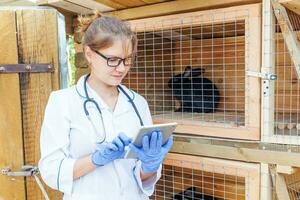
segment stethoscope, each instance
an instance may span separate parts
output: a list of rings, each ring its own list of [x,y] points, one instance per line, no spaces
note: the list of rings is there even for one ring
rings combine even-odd
[[[85,100],[83,104],[83,108],[86,116],[87,118],[90,122],[96,135],[97,135],[97,130],[92,120],[91,119],[89,112],[87,108],[87,104],[90,103],[94,105],[99,113],[101,118],[101,121],[104,133],[103,134],[102,140],[96,143],[103,143],[106,139],[106,131],[103,118],[102,112],[100,108],[98,103],[92,98],[90,98],[90,97],[87,90],[87,81],[90,76],[90,74],[89,74],[84,78],[84,82],[83,84],[85,96],[82,96],[77,89],[76,87],[76,90],[79,96],[85,98]],[[142,126],[144,126],[144,124],[136,106],[134,103],[133,98],[131,98],[125,90],[119,85],[116,87],[126,96],[128,100],[131,104],[136,114],[139,119],[141,127]]]

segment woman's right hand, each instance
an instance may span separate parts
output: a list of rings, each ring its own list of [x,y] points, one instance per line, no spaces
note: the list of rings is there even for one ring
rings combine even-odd
[[[105,142],[98,145],[97,146],[97,150],[93,153],[91,157],[93,164],[95,164],[97,166],[103,166],[112,161],[116,159],[119,159],[124,157],[125,150],[125,146],[127,146],[131,143],[132,139],[128,137],[123,133],[121,133],[115,138],[114,138],[112,142]]]

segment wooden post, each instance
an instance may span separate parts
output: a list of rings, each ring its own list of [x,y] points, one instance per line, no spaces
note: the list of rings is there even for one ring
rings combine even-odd
[[[274,35],[275,37],[274,17],[271,2],[271,0],[263,0],[263,18],[262,50],[263,55],[262,56],[262,65],[261,72],[274,74],[275,70],[275,59],[274,55],[275,49],[275,44]],[[275,102],[274,98],[275,86],[274,81],[270,80],[262,80],[262,94],[261,92],[262,100],[262,132],[261,137],[262,141],[268,141],[269,137],[273,136],[274,132],[274,102]]]
[[[260,186],[261,190],[260,196],[260,200],[272,200],[272,186],[271,179],[270,175],[269,168],[268,164],[266,164],[262,163],[261,166],[260,172],[261,176],[261,182]]]

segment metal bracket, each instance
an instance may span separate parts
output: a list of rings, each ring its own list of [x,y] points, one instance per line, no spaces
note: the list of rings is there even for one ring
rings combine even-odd
[[[22,171],[19,171],[13,172],[10,167],[8,167],[1,169],[1,173],[2,175],[11,176],[15,176],[13,177],[20,176],[31,176],[39,173],[38,168],[39,167],[29,165],[25,165],[21,167],[22,169]]]
[[[257,77],[268,80],[277,80],[277,75],[272,73],[264,73],[252,71],[246,71],[246,75],[249,76]]]
[[[52,72],[54,71],[54,67],[50,64],[0,64],[0,73],[29,73],[27,72],[34,73],[48,72]]]

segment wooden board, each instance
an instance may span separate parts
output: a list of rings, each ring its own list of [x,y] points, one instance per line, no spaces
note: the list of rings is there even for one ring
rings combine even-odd
[[[238,6],[218,9],[214,10],[191,12],[180,14],[164,16],[149,18],[133,20],[129,21],[133,30],[137,32],[144,32],[156,30],[157,31],[165,29],[175,29],[180,28],[193,27],[201,25],[210,25],[213,23],[223,23],[243,20],[249,17],[260,17],[261,13],[260,4],[252,4],[250,5]]]
[[[24,63],[51,63],[55,68],[55,73],[40,73],[22,74],[20,75],[21,85],[20,89],[22,105],[22,110],[24,146],[25,164],[36,165],[40,159],[39,136],[45,108],[50,92],[59,88],[58,40],[57,29],[57,13],[54,9],[34,10],[17,10],[16,13],[18,38],[19,56],[19,62]],[[26,178],[27,198],[28,200],[39,199],[44,199],[41,192],[33,177]],[[50,199],[57,199],[61,198],[61,194],[52,190],[47,187],[47,189]]]
[[[202,1],[196,0],[182,0],[178,1],[174,1],[161,3],[157,4],[134,8],[124,9],[124,10],[108,12],[107,14],[116,16],[122,19],[131,19],[144,18],[148,17],[166,15],[191,11],[200,10],[204,10],[213,9],[221,7],[225,7],[244,4],[257,3],[262,2],[259,0],[225,0],[227,1],[219,0]]]
[[[14,170],[20,170],[20,167],[24,164],[23,149],[22,127],[21,114],[21,106],[19,88],[19,79],[18,74],[0,74],[0,97],[1,95],[0,111],[0,169],[6,167],[10,167]],[[0,40],[1,44],[0,49],[0,66],[2,63],[9,64],[18,64],[18,55],[17,46],[15,12],[6,10],[0,10]],[[26,199],[25,194],[25,183],[23,177],[12,178],[0,174],[0,199]]]

